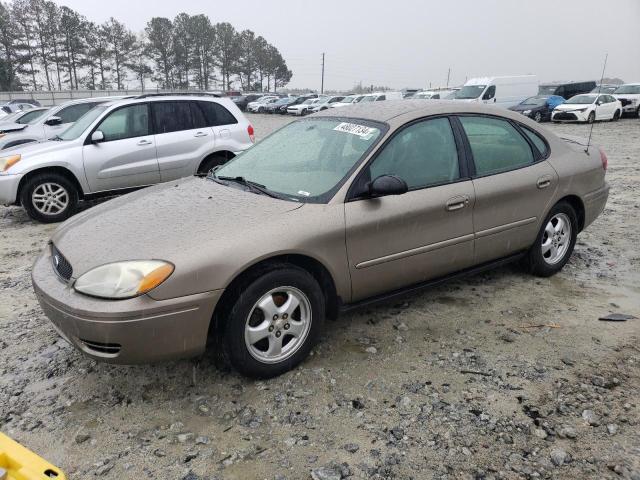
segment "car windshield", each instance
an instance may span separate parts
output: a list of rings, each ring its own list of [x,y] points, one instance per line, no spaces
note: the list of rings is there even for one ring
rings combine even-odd
[[[603,93],[610,94],[615,92],[615,90],[619,87],[613,86],[603,86],[601,87],[595,87],[592,91],[591,89],[591,93]]]
[[[596,99],[598,95],[577,95],[564,102],[567,104],[589,104],[593,103]]]
[[[616,94],[640,94],[640,85],[624,85],[619,87],[613,92]]]
[[[520,104],[524,105],[539,106],[544,106],[547,101],[550,98],[547,96],[535,96],[529,98],[525,100]]]
[[[279,130],[215,171],[215,178],[234,178],[241,177],[247,181],[259,184],[271,191],[296,201],[308,202],[320,201],[346,177],[381,136],[381,129],[370,122],[362,121],[345,122],[330,118],[328,119],[311,119],[294,122]]]
[[[474,99],[479,97],[482,93],[486,87],[486,85],[466,85],[461,88],[456,94],[453,98],[458,99]]]
[[[540,86],[539,87],[539,94],[544,94],[551,95],[555,94],[556,91],[558,87],[557,85],[542,85]]]
[[[351,96],[346,96],[348,97],[344,97],[340,102],[341,103],[353,103],[355,99],[355,97]]]
[[[51,109],[46,109],[41,111],[40,110],[39,115],[38,115],[29,119],[27,122],[27,124],[32,125],[38,122],[44,115],[49,113]]]
[[[23,124],[31,124],[35,123],[38,119],[44,115],[47,110],[36,110],[34,111],[30,111],[26,113],[16,120],[16,123]]]
[[[371,102],[375,101],[375,98],[377,98],[373,95],[366,95],[368,96],[364,96],[361,100],[361,102]]]
[[[106,106],[96,106],[90,110],[63,132],[57,136],[57,139],[68,141],[77,139],[94,121],[100,115],[109,107]]]

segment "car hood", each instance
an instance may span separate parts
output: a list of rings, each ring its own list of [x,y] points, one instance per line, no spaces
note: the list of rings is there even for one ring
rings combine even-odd
[[[21,130],[25,129],[27,126],[26,124],[23,124],[11,122],[0,122],[0,131],[7,132],[9,132]]]
[[[43,154],[49,154],[68,149],[72,143],[75,144],[75,142],[65,141],[42,140],[40,141],[32,142],[16,146],[11,148],[12,151],[19,153],[26,158]]]
[[[554,110],[563,111],[570,111],[588,108],[594,104],[562,104],[555,107]]]
[[[510,107],[509,110],[520,112],[529,110],[534,111],[538,110],[542,110],[546,107],[544,106],[532,105],[524,105],[521,104]]]
[[[229,258],[242,242],[262,238],[278,216],[300,208],[303,204],[274,198],[246,191],[243,187],[227,186],[202,178],[191,177],[158,185],[105,202],[70,219],[59,227],[51,240],[72,265],[75,278],[97,266],[117,261],[143,259],[158,259],[173,262],[177,272],[193,272],[212,258]]]

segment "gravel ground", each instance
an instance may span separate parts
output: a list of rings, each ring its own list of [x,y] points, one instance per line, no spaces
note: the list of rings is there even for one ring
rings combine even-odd
[[[629,119],[595,126],[594,141],[604,146],[609,156],[608,180],[613,188],[605,213],[579,237],[573,258],[560,274],[547,280],[527,276],[516,265],[450,283],[387,305],[354,312],[328,324],[323,341],[301,367],[274,380],[255,382],[216,367],[210,357],[150,366],[124,367],[97,363],[80,355],[57,336],[35,300],[30,283],[30,266],[55,227],[32,223],[21,209],[0,207],[0,429],[64,469],[71,479],[106,478],[208,479],[407,479],[618,478],[640,480],[640,319],[623,322],[599,322],[598,317],[615,311],[640,316],[640,140],[640,120]],[[279,116],[251,116],[259,136],[265,134],[290,120]],[[551,130],[586,136],[586,125],[550,125]]]

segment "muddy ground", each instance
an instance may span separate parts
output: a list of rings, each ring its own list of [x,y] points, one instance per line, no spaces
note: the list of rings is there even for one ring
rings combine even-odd
[[[608,152],[611,195],[605,213],[580,236],[572,260],[559,275],[548,279],[533,278],[515,265],[461,280],[382,306],[361,310],[329,323],[323,341],[301,367],[274,380],[256,382],[217,368],[210,357],[150,366],[126,367],[101,364],[85,358],[59,338],[37,304],[30,283],[30,265],[56,226],[32,223],[20,208],[0,208],[0,429],[64,469],[71,479],[107,478],[130,479],[319,479],[364,478],[368,479],[617,478],[640,480],[640,319],[619,323],[598,321],[598,317],[615,311],[640,316],[640,125],[639,119],[595,125],[594,138]],[[264,135],[289,120],[279,116],[251,116],[259,135]],[[549,129],[585,136],[586,125],[550,125]]]

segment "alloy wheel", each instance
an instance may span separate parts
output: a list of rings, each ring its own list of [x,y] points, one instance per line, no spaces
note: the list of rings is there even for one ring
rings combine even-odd
[[[33,190],[32,197],[32,203],[35,209],[40,213],[44,215],[56,215],[64,211],[69,205],[69,194],[66,189],[59,184],[51,182],[47,182],[39,185]]]
[[[311,328],[312,318],[311,304],[307,296],[300,290],[294,287],[287,286],[273,289],[262,296],[255,304],[251,310],[245,324],[245,344],[251,356],[260,362],[272,364],[281,362],[293,356],[305,342]]]
[[[571,241],[571,223],[569,217],[564,213],[559,213],[550,218],[545,228],[541,245],[541,250],[542,256],[546,263],[553,265],[561,261],[569,248]]]
[[[539,123],[542,121],[542,116],[540,112],[536,112],[534,116],[534,120]]]

